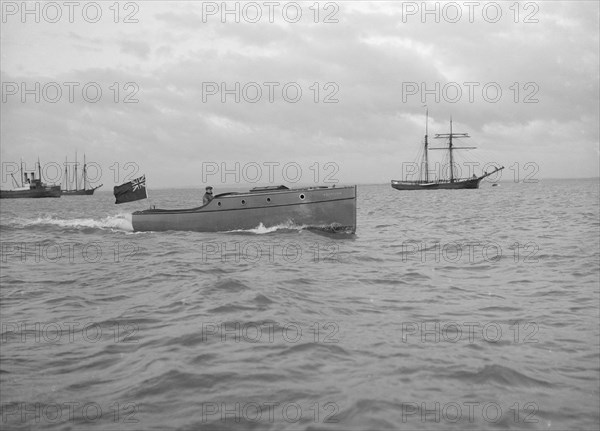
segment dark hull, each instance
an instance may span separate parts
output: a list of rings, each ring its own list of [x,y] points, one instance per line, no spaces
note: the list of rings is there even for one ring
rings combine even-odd
[[[227,193],[217,196],[207,205],[193,209],[171,210],[152,209],[134,212],[131,217],[134,231],[161,231],[176,230],[206,232],[213,232],[254,229],[262,224],[266,228],[288,224],[296,226],[354,233],[356,228],[356,186],[333,188],[312,188],[277,190],[242,193]]]
[[[56,198],[61,196],[60,186],[47,186],[49,187],[38,188],[26,190],[0,190],[0,198]]]
[[[426,190],[453,189],[478,189],[481,180],[505,168],[504,167],[500,167],[491,172],[485,174],[479,177],[467,179],[451,181],[447,180],[440,180],[432,182],[420,181],[407,181],[391,180],[391,186],[398,190]]]
[[[101,186],[100,186],[90,189],[69,190],[62,190],[62,195],[71,196],[86,196],[93,195],[94,191]]]
[[[90,189],[88,190],[62,190],[62,195],[67,196],[76,196],[89,195],[93,195],[94,190]]]
[[[402,181],[392,180],[391,186],[398,190],[419,190],[426,189],[430,190],[441,189],[477,189],[482,178],[480,178],[450,182],[429,182],[429,183],[417,181]]]

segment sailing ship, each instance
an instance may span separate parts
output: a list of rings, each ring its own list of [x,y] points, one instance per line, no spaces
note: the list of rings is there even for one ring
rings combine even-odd
[[[426,112],[426,124],[424,142],[421,176],[419,180],[391,180],[391,186],[397,190],[448,189],[478,189],[481,181],[485,178],[503,169],[503,166],[495,168],[493,171],[484,173],[480,176],[473,175],[471,178],[457,178],[454,169],[454,155],[452,151],[466,149],[474,149],[477,147],[456,147],[453,143],[453,139],[464,138],[471,138],[467,133],[454,133],[452,127],[452,119],[450,119],[450,133],[440,134],[436,134],[434,138],[441,139],[448,139],[448,147],[438,147],[430,148],[428,140],[428,109]],[[450,174],[448,179],[430,179],[429,174],[429,150],[447,150],[449,153],[449,170]]]
[[[79,189],[77,168],[78,164],[77,159],[77,154],[75,157],[75,162],[73,166],[73,173],[71,173],[69,164],[65,160],[65,187],[62,191],[62,195],[76,196],[89,195],[93,195],[94,191],[102,186],[102,184],[96,187],[88,188],[87,170],[87,166],[84,154],[84,158],[82,180],[83,187]],[[73,178],[73,181],[70,179]]]
[[[247,192],[230,192],[217,195],[206,205],[189,209],[149,209],[132,213],[132,223],[134,231],[166,231],[170,230],[208,232],[216,232],[254,229],[261,225],[267,228],[285,225],[302,226],[300,227],[335,232],[354,233],[356,228],[356,186],[336,187],[312,187],[291,189],[285,186],[256,187]]]
[[[59,185],[49,185],[42,182],[41,165],[38,158],[37,166],[38,168],[38,177],[35,176],[35,171],[31,171],[30,176],[28,172],[24,172],[22,163],[21,161],[20,174],[20,184],[15,178],[13,172],[11,175],[15,188],[10,190],[0,190],[0,198],[36,198],[59,197],[61,196],[61,189]]]

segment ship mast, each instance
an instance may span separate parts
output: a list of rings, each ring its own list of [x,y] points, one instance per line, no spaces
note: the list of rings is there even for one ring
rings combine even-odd
[[[450,117],[450,124],[449,145],[449,151],[450,171],[450,182],[453,183],[454,181],[454,173],[453,168],[454,164],[453,160],[453,156],[452,149],[453,151],[452,140],[453,135],[452,132],[452,117]]]
[[[450,118],[450,134],[436,134],[434,138],[445,138],[449,139],[449,144],[448,148],[449,152],[450,172],[450,182],[453,183],[455,179],[454,176],[454,169],[453,150],[460,149],[474,149],[477,147],[453,147],[453,138],[469,138],[468,133],[453,133],[452,128],[452,118]],[[436,150],[441,149],[446,149],[444,148],[431,148]]]
[[[428,164],[428,107],[426,107],[426,130],[425,137],[424,150],[425,170],[425,180],[427,184],[429,182],[428,171],[429,173]]]
[[[66,156],[65,158],[65,191],[68,191],[69,187],[69,182],[68,184],[69,179],[68,176],[68,160]]]
[[[79,189],[78,188],[77,177],[77,153],[76,151],[75,163],[74,167],[75,177],[75,190]]]
[[[87,177],[86,168],[86,164],[85,153],[84,156],[83,173],[83,182],[84,184],[83,189],[85,190],[87,186],[86,183],[86,175]]]

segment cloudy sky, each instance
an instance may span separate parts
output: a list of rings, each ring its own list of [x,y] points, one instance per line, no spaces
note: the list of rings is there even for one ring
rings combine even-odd
[[[446,133],[452,116],[455,131],[469,133],[477,151],[463,151],[476,170],[488,161],[506,166],[502,179],[591,177],[599,175],[599,5],[598,1],[476,2],[164,2],[156,1],[76,3],[2,1],[1,46],[1,130],[2,188],[11,188],[10,174],[22,160],[30,170],[39,156],[49,180],[61,181],[57,167],[85,153],[95,180],[110,187],[145,173],[150,187],[181,187],[251,183],[385,183],[402,176],[403,163],[415,161],[424,132],[426,104],[429,111],[429,134]]]

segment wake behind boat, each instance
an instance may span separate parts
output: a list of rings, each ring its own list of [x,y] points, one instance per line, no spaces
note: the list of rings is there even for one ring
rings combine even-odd
[[[284,186],[256,187],[248,192],[233,192],[216,195],[213,200],[204,206],[188,209],[150,209],[132,213],[132,223],[134,231],[162,231],[175,230],[184,231],[215,232],[252,229],[262,225],[267,228],[288,224],[331,231],[355,233],[356,227],[356,186],[337,187],[315,187],[291,189]]]
[[[458,138],[469,138],[470,136],[466,133],[453,133],[452,128],[452,120],[450,120],[450,133],[446,134],[436,134],[434,138],[444,139],[448,139],[448,147],[438,148],[430,148],[428,141],[428,111],[426,111],[426,129],[424,143],[422,167],[420,180],[407,181],[405,180],[391,180],[391,186],[398,190],[423,190],[446,189],[478,189],[481,181],[485,178],[503,169],[503,166],[496,168],[490,172],[486,172],[479,176],[473,175],[473,177],[464,179],[456,178],[454,168],[454,158],[453,151],[461,149],[474,149],[477,147],[455,147],[453,144],[453,139]],[[450,178],[430,180],[429,175],[429,150],[447,150],[449,153],[449,164]]]

